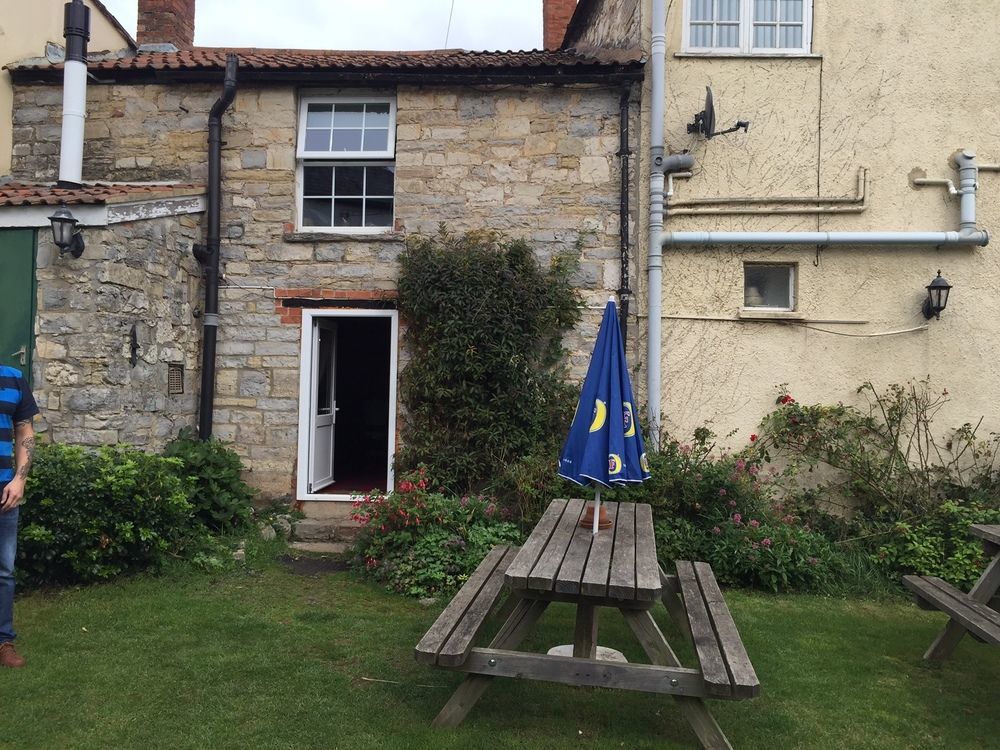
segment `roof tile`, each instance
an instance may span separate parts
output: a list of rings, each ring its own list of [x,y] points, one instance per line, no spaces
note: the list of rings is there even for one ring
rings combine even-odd
[[[201,194],[205,192],[205,187],[191,184],[152,185],[148,184],[97,183],[76,188],[62,188],[52,185],[11,182],[0,184],[0,207],[15,206],[59,205],[63,203],[70,205],[120,203],[167,197],[176,197]]]

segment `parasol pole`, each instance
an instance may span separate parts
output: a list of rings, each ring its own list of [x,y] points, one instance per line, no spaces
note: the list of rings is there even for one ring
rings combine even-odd
[[[596,489],[595,494],[593,510],[593,534],[598,535],[600,517],[599,519],[600,495],[600,488],[599,485]]]

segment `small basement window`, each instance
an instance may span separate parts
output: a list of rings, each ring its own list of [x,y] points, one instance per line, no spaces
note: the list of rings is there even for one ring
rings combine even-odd
[[[744,267],[744,309],[755,311],[795,311],[796,301],[795,286],[796,268],[795,264],[768,264],[746,263]]]

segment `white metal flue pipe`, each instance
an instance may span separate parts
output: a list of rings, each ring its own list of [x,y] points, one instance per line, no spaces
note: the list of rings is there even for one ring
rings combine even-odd
[[[89,8],[80,0],[65,4],[64,36],[66,41],[66,54],[64,68],[63,108],[60,153],[59,186],[79,186],[82,181],[82,171],[85,121],[86,116],[87,68],[86,64],[87,44],[90,35]]]

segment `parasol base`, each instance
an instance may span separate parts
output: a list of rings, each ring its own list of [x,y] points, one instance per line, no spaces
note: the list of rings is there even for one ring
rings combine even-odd
[[[586,510],[579,523],[579,526],[590,529],[593,528],[594,517],[593,502],[588,502],[586,506]],[[608,518],[605,506],[602,504],[599,509],[599,513],[598,528],[602,530],[611,528],[612,524],[611,520]]]
[[[617,662],[622,663],[628,663],[627,658],[618,650],[603,646],[596,646],[596,659],[600,660]],[[567,644],[553,647],[547,650],[547,654],[556,656],[573,657],[573,644]]]

